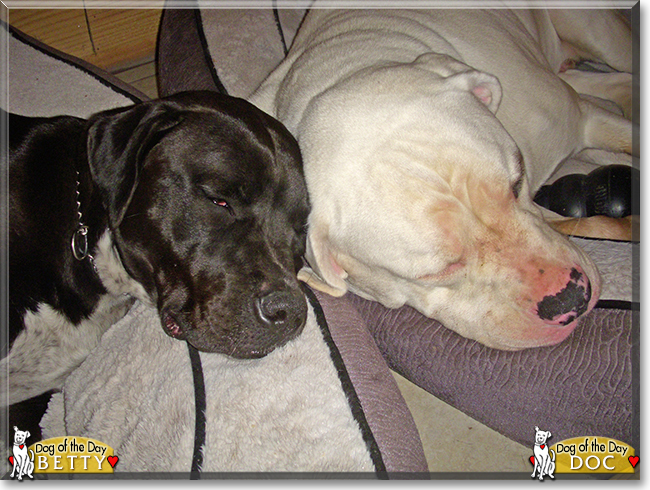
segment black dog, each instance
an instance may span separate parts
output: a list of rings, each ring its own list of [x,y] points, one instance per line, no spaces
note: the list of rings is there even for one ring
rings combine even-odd
[[[9,115],[10,143],[10,333],[0,368],[9,373],[8,386],[0,386],[3,406],[12,405],[10,422],[40,439],[39,422],[50,394],[87,355],[109,326],[124,315],[135,297],[157,307],[164,331],[174,338],[186,340],[201,351],[222,353],[239,358],[262,357],[302,332],[308,309],[296,277],[304,250],[308,202],[298,145],[283,125],[245,101],[209,92],[193,92],[96,114],[88,120],[65,116],[38,119]]]

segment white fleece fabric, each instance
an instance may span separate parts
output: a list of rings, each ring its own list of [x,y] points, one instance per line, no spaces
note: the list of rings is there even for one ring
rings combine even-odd
[[[640,257],[640,243],[610,241],[606,240],[590,239],[571,237],[571,240],[584,250],[595,262],[602,277],[602,283],[601,300],[640,301],[637,296],[640,277],[639,263],[634,261]]]
[[[325,341],[311,308],[303,334],[260,360],[235,360],[223,355],[201,353],[207,400],[207,425],[202,472],[308,472],[332,471],[373,472],[374,467],[358,425],[352,414]],[[68,435],[91,437],[111,446],[119,459],[115,472],[190,472],[193,452],[195,416],[194,389],[187,345],[164,334],[156,311],[138,302],[124,319],[111,328],[91,355],[66,381],[63,391],[52,398],[48,411],[41,423],[46,438]]]

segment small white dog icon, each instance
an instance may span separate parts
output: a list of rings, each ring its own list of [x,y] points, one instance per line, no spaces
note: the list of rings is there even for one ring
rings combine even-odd
[[[13,455],[13,469],[11,474],[11,478],[17,477],[18,481],[22,481],[23,475],[33,479],[32,473],[34,468],[34,462],[33,464],[34,454],[30,449],[31,457],[28,454],[26,440],[31,434],[27,431],[21,431],[14,425],[15,436],[14,434]]]
[[[535,434],[534,457],[534,469],[531,478],[535,478],[537,472],[539,480],[542,481],[545,474],[554,480],[555,460],[555,452],[551,449],[549,453],[549,448],[546,441],[551,437],[551,431],[542,431],[537,427],[535,427],[536,435]]]

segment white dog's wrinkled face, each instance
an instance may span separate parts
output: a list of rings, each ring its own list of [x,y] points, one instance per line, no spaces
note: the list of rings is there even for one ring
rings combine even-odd
[[[313,197],[307,256],[315,274],[303,270],[300,277],[316,287],[339,296],[349,290],[390,307],[410,305],[462,335],[492,347],[510,350],[554,344],[569,336],[580,316],[595,306],[601,285],[596,267],[586,255],[543,221],[540,211],[531,200],[519,149],[494,115],[501,93],[498,81],[485,73],[466,70],[435,73],[425,59],[406,67],[373,68],[315,98],[306,114],[307,132],[298,135],[305,161],[326,159],[327,164],[306,165],[306,178]],[[391,77],[400,77],[400,84],[391,84]],[[413,87],[413,93],[405,92],[403,87]]]

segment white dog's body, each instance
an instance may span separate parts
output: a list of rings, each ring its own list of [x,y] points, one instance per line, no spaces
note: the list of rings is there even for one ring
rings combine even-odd
[[[534,455],[534,469],[531,478],[537,477],[541,482],[545,475],[553,479],[554,479],[555,464],[555,452],[548,447],[547,441],[551,436],[551,431],[542,431],[537,427],[535,427],[536,434],[535,437],[535,444],[533,449]]]
[[[585,42],[580,51],[557,36],[556,26],[602,21],[597,11],[558,12],[515,10],[356,10],[350,11],[312,10],[304,21],[288,55],[250,100],[282,121],[300,142],[312,207],[308,240],[308,259],[316,275],[300,274],[314,285],[339,296],[348,289],[394,308],[408,303],[461,334],[498,348],[513,349],[556,343],[565,338],[576,325],[576,318],[593,307],[599,295],[599,276],[591,260],[544,222],[530,197],[561,161],[587,147],[630,152],[632,132],[630,122],[583,99],[557,75],[568,59],[584,53]],[[599,53],[600,59],[617,69],[631,71],[631,40],[622,20],[614,17],[605,33],[597,36],[606,48]]]
[[[30,434],[28,431],[21,431],[16,427],[14,427],[13,462],[12,472],[10,476],[12,478],[16,477],[20,482],[24,476],[26,476],[33,480],[33,471],[34,467],[33,460],[34,455],[32,451],[27,449],[26,441]],[[31,457],[30,459],[29,453],[31,453]]]

